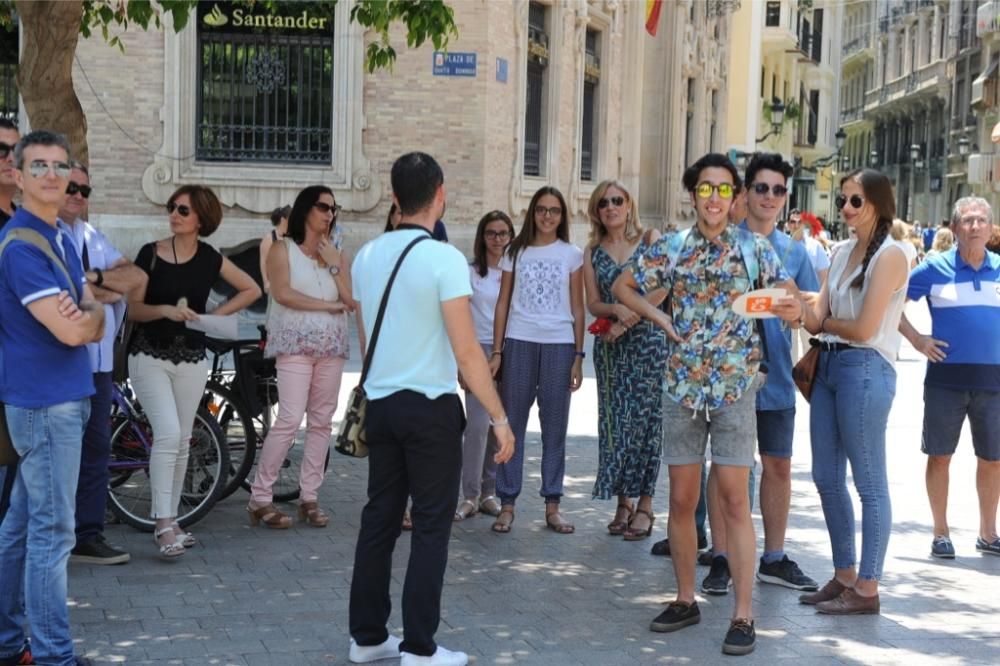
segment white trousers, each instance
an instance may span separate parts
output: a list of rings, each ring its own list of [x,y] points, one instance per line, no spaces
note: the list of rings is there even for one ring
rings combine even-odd
[[[155,358],[145,354],[129,355],[129,374],[133,390],[153,429],[153,445],[150,457],[149,471],[152,494],[151,516],[155,519],[176,517],[188,461],[193,422],[204,391],[209,367],[207,359],[197,363],[175,363]]]

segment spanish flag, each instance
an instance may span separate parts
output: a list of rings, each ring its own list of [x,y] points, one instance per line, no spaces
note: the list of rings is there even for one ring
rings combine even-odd
[[[662,6],[662,0],[646,0],[646,20],[645,24],[647,32],[652,36],[656,36],[661,8]]]

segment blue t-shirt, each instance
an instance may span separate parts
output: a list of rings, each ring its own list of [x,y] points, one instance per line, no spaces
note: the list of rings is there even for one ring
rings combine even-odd
[[[925,251],[929,251],[933,245],[933,241],[936,231],[932,228],[928,228],[923,231],[922,238],[923,246]]]
[[[768,369],[767,381],[756,396],[756,409],[762,411],[790,409],[795,406],[796,390],[792,377],[791,346],[791,329],[781,320],[777,318],[761,319],[765,339]],[[818,292],[821,288],[814,269],[803,244],[794,241],[786,234],[775,228],[767,237],[783,266],[801,291]],[[741,228],[750,230],[745,221],[740,224]]]
[[[925,384],[965,390],[976,389],[1000,392],[1000,310],[1000,256],[988,251],[981,267],[977,271],[962,259],[956,247],[945,252],[928,257],[911,272],[907,297],[914,300],[926,297],[932,318],[932,337],[948,342],[943,362],[928,363]]]
[[[425,241],[416,245],[407,255],[393,284],[373,358],[364,387],[369,399],[383,398],[401,390],[412,390],[433,399],[448,393],[457,393],[457,365],[444,324],[440,303],[472,294],[467,260],[458,249],[445,243]],[[414,239],[428,232],[418,229],[405,228],[380,236],[364,245],[355,259],[352,268],[353,297],[360,303],[366,337],[370,341],[382,296],[390,274],[404,248]]]
[[[6,247],[0,260],[0,379],[0,401],[24,409],[35,409],[86,398],[94,393],[90,360],[86,346],[71,347],[60,341],[30,313],[26,306],[32,302],[55,295],[64,290],[74,293],[63,274],[40,249],[28,243],[16,241]],[[81,293],[85,280],[82,265],[71,238],[21,207],[0,233],[0,242],[12,229],[27,228],[39,232],[50,244],[57,255],[63,258],[72,279],[78,283]]]

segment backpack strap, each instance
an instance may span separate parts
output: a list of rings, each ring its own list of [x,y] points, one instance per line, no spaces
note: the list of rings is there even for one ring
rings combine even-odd
[[[51,264],[63,274],[77,303],[81,301],[80,287],[74,282],[68,269],[64,262],[53,250],[50,243],[38,232],[27,228],[20,227],[11,230],[0,244],[0,257],[8,245],[15,241],[25,242],[41,250],[49,260]]]

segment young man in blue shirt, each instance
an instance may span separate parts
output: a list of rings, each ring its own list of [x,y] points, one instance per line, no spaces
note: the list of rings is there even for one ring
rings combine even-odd
[[[440,599],[460,479],[462,433],[466,422],[457,391],[458,372],[489,414],[498,447],[496,463],[507,462],[514,452],[514,438],[473,326],[469,297],[471,293],[467,260],[455,247],[439,242],[417,242],[403,260],[392,289],[364,388],[368,397],[366,429],[369,458],[368,500],[362,513],[350,593],[350,661],[358,664],[401,656],[401,666],[464,666],[468,655],[438,646],[433,639],[440,620]],[[403,217],[394,232],[380,236],[360,249],[352,267],[352,286],[366,340],[370,339],[389,276],[405,248],[418,239],[429,237],[446,204],[442,169],[430,155],[414,152],[398,158],[391,170],[393,198]],[[390,586],[392,557],[408,496],[412,496],[413,535],[403,590],[404,641],[387,633],[386,624],[391,611]]]
[[[66,268],[65,274],[42,250],[24,241],[10,242],[0,259],[0,378],[0,392],[13,445],[20,458],[8,512],[0,528],[0,660],[16,660],[25,647],[25,610],[31,626],[31,646],[37,663],[68,665],[90,662],[74,657],[67,605],[67,562],[74,543],[74,511],[83,431],[91,410],[89,400],[94,391],[86,345],[102,338],[105,314],[86,285],[82,266],[68,237],[57,229],[58,211],[63,202],[70,174],[68,141],[61,135],[40,131],[26,135],[15,148],[15,177],[22,194],[22,205],[0,233],[0,243],[15,229],[29,229],[42,236]]]
[[[947,519],[947,506],[950,460],[957,446],[964,421],[969,419],[977,465],[976,483],[980,509],[980,524],[975,549],[985,554],[1000,555],[1000,538],[997,534],[996,516],[1000,489],[1000,336],[1000,256],[985,250],[992,233],[992,211],[986,200],[978,197],[963,197],[955,203],[950,227],[958,243],[951,250],[927,258],[912,271],[907,293],[909,299],[927,298],[932,321],[932,335],[921,335],[903,315],[899,330],[929,361],[925,378],[922,450],[927,456],[926,485],[934,522],[931,556],[952,560],[955,554]]]

